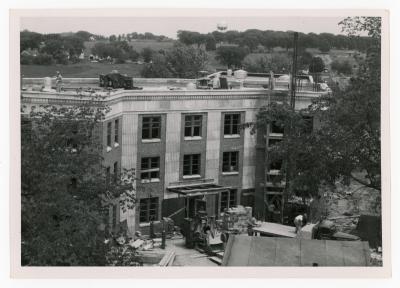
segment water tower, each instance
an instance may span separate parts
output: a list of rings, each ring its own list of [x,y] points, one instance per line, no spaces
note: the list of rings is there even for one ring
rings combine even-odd
[[[227,23],[225,21],[221,21],[217,23],[217,27],[218,31],[222,32],[226,30],[227,30]]]

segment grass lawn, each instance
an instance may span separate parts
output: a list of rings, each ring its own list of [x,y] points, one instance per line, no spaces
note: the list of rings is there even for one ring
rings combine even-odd
[[[21,65],[21,72],[23,76],[29,78],[55,76],[56,71],[60,71],[63,77],[72,78],[90,78],[92,77],[97,78],[101,74],[105,74],[109,73],[113,70],[118,70],[122,74],[126,74],[133,77],[140,77],[140,72],[143,66],[141,65],[130,63],[119,64],[97,63],[92,63],[82,63],[63,65],[58,64],[50,65]]]

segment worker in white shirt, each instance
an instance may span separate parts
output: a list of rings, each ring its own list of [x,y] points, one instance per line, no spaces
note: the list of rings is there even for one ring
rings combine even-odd
[[[298,215],[294,220],[294,222],[296,229],[295,233],[299,236],[300,236],[302,227],[304,227],[307,223],[307,214],[301,214],[303,215]]]

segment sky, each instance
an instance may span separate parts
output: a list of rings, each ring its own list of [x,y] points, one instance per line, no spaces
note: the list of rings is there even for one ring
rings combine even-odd
[[[76,32],[80,30],[84,30],[92,33],[106,36],[130,33],[135,32],[141,33],[148,32],[158,35],[164,35],[168,37],[176,39],[178,30],[183,30],[196,31],[202,33],[207,33],[217,30],[217,24],[225,21],[228,30],[234,30],[243,31],[247,29],[253,29],[283,31],[291,30],[306,33],[312,32],[317,33],[325,33],[342,34],[338,23],[345,17],[268,17],[227,17],[223,18],[219,17],[159,17],[155,18],[149,17],[61,17],[29,17],[21,19],[20,28],[22,30],[26,29],[34,32],[47,33]]]

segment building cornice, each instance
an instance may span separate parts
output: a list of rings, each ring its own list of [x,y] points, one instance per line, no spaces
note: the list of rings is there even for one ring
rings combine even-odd
[[[153,90],[124,90],[111,92],[107,95],[106,93],[99,94],[93,93],[92,96],[79,94],[47,92],[25,91],[21,91],[22,103],[30,103],[40,105],[71,105],[88,102],[92,101],[105,104],[110,104],[127,101],[176,101],[199,100],[230,100],[255,99],[268,99],[270,91],[265,89],[239,89],[237,90],[166,90],[161,91]],[[324,94],[320,92],[297,92],[296,96],[297,100],[310,101]],[[288,96],[288,90],[275,90],[270,93],[270,101],[284,101]]]

